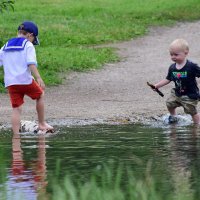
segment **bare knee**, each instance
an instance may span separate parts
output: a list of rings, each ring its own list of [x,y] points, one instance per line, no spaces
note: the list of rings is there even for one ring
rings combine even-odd
[[[22,106],[18,106],[20,107],[15,107],[13,108],[13,112],[21,113],[22,111]]]
[[[192,115],[193,122],[196,124],[200,124],[200,117],[198,113],[194,115]]]
[[[36,101],[40,101],[44,99],[44,91],[37,100],[36,98]]]
[[[169,110],[170,115],[175,115],[176,113],[176,108],[168,107],[167,106],[168,112]]]

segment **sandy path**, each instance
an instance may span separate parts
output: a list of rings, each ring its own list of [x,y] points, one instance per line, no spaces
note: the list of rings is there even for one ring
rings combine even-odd
[[[110,45],[117,48],[119,54],[122,58],[121,62],[106,65],[102,70],[91,71],[87,73],[73,73],[67,76],[65,84],[55,87],[46,88],[46,119],[55,125],[61,122],[73,123],[73,119],[77,124],[77,120],[89,120],[106,121],[122,119],[128,117],[132,121],[136,121],[157,116],[168,113],[165,106],[165,101],[172,84],[161,89],[165,94],[164,98],[160,97],[146,86],[146,80],[154,83],[165,77],[169,66],[171,62],[168,51],[168,47],[171,41],[177,38],[185,38],[189,43],[191,48],[189,58],[194,61],[200,63],[200,21],[190,23],[181,23],[171,27],[165,27],[151,28],[148,35],[131,41]],[[0,122],[9,124],[10,120],[11,110],[8,97],[7,95],[1,95],[1,109]],[[23,108],[22,119],[29,120],[37,119],[35,111],[35,104],[27,98]]]

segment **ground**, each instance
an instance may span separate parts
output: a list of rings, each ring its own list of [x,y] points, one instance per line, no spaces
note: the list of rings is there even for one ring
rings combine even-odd
[[[165,105],[165,101],[173,85],[172,83],[160,89],[165,95],[163,98],[149,88],[146,83],[147,81],[154,83],[166,77],[167,71],[171,62],[168,50],[169,45],[175,38],[183,38],[187,40],[190,46],[189,59],[200,64],[200,21],[189,23],[179,23],[172,27],[152,27],[146,36],[140,38],[125,42],[108,45],[109,46],[116,47],[117,51],[121,58],[121,62],[109,64],[106,64],[103,69],[81,73],[72,73],[68,74],[65,83],[59,86],[47,88],[45,100],[46,108],[46,120],[55,125],[66,124],[64,125],[73,124],[97,123],[116,122],[122,123],[127,121],[136,122],[142,122],[168,113]],[[10,124],[11,109],[9,99],[7,94],[1,94],[1,109],[0,122],[3,124]],[[22,120],[33,120],[37,119],[34,102],[26,98],[23,108]],[[182,113],[181,109],[177,112]]]

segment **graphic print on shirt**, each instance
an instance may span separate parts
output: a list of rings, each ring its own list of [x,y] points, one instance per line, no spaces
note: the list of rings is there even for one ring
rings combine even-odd
[[[182,78],[187,78],[187,71],[182,71],[184,72],[172,72],[175,79],[175,81],[177,88],[179,92],[180,93],[184,93],[185,92],[185,88],[182,87]]]

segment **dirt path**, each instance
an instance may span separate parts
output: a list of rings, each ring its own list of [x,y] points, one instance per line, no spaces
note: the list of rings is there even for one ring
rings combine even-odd
[[[168,47],[171,41],[177,38],[185,38],[189,43],[191,48],[189,58],[194,61],[200,63],[200,21],[191,23],[181,23],[171,27],[165,27],[151,28],[147,36],[135,40],[111,45],[117,48],[119,54],[122,58],[122,62],[107,65],[101,70],[91,71],[87,73],[73,73],[68,76],[65,84],[55,87],[47,88],[46,93],[46,118],[53,124],[65,124],[85,122],[97,122],[118,121],[129,118],[133,121],[140,121],[161,115],[167,113],[165,102],[167,96],[172,85],[167,86],[161,89],[165,94],[164,98],[160,97],[146,86],[147,81],[154,83],[166,76],[168,67],[171,62],[168,51]],[[0,122],[9,124],[11,111],[9,100],[7,95],[1,95],[1,111]],[[27,98],[24,105],[22,119],[31,120],[37,119],[35,111],[35,104]]]

